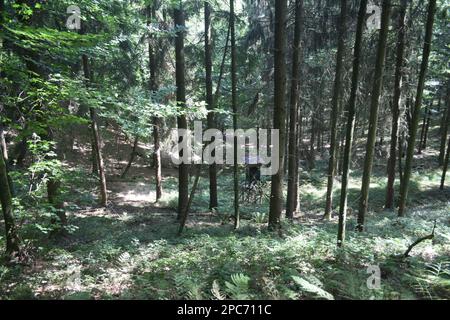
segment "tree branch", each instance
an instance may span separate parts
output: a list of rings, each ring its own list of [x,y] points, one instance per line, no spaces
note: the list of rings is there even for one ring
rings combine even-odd
[[[431,234],[424,237],[420,238],[410,245],[403,255],[404,259],[405,258],[409,257],[409,254],[412,249],[416,246],[422,242],[426,240],[430,240],[434,239],[436,226],[436,220],[435,220],[433,229]]]

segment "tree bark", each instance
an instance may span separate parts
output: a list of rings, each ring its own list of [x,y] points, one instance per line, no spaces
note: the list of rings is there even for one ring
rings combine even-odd
[[[61,184],[59,180],[54,178],[51,178],[47,183],[47,196],[49,204],[56,210],[56,214],[59,219],[59,223],[63,226],[67,225],[67,218],[65,210],[63,201],[60,198],[60,184]]]
[[[413,159],[419,119],[424,87],[431,47],[433,28],[434,20],[436,9],[436,0],[429,0],[428,13],[426,28],[426,32],[422,57],[421,69],[420,70],[418,85],[411,123],[411,127],[408,142],[407,157],[405,163],[403,182],[401,186],[399,209],[398,215],[401,217],[405,215],[406,203],[407,199]]]
[[[450,136],[448,140],[448,145],[446,154],[443,165],[443,171],[441,179],[440,189],[443,190],[444,190],[444,186],[447,172],[449,164],[450,154]]]
[[[17,234],[16,226],[14,220],[12,206],[12,198],[11,193],[9,188],[8,179],[5,162],[3,157],[3,153],[0,152],[0,200],[2,208],[5,227],[6,243],[6,252],[8,256],[13,256],[19,253],[19,249],[20,243],[19,238]]]
[[[333,91],[331,117],[330,148],[329,153],[328,172],[328,176],[326,200],[325,213],[324,218],[328,220],[331,218],[332,211],[333,189],[336,171],[337,141],[337,132],[339,112],[339,107],[342,89],[342,78],[343,60],[345,48],[345,40],[347,17],[347,0],[341,0],[338,41],[338,48],[336,58],[336,64],[335,77]]]
[[[447,104],[447,108],[445,110],[443,114],[443,119],[441,127],[440,152],[439,155],[439,164],[441,167],[444,163],[446,144],[447,137],[448,131],[450,124],[450,82],[449,80],[447,87],[447,95],[445,103]]]
[[[161,119],[157,117],[153,117],[152,120],[153,128],[152,133],[154,145],[153,160],[156,194],[156,203],[161,199],[163,193],[162,184],[162,174],[161,151],[160,133]],[[149,42],[148,44],[149,52],[150,86],[150,90],[155,93],[158,89],[157,74],[157,60],[155,55],[155,51],[154,47],[156,46],[155,39],[154,35],[150,34],[149,37]],[[149,9],[149,14],[148,25],[152,24],[152,20],[156,18],[156,1],[154,1]]]
[[[153,117],[153,131],[154,151],[153,155],[154,173],[155,177],[156,197],[156,203],[161,199],[163,194],[162,179],[162,169],[161,150],[160,135],[161,119],[157,117]]]
[[[362,40],[367,4],[367,0],[361,0],[358,15],[357,25],[353,57],[353,62],[352,81],[349,102],[347,108],[347,118],[345,144],[343,164],[342,167],[342,180],[340,202],[338,228],[337,245],[342,247],[345,237],[345,233],[347,209],[347,197],[349,174],[354,130],[355,124],[356,102],[356,97],[358,89],[361,52],[362,48]]]
[[[185,77],[185,64],[184,45],[185,21],[182,1],[180,1],[179,6],[174,9],[174,22],[177,29],[176,34],[175,46],[176,66],[177,103],[182,109],[185,108],[186,100]],[[181,163],[179,166],[179,179],[178,202],[178,219],[181,219],[187,207],[189,194],[188,195],[189,181],[189,170],[187,164]],[[188,126],[187,123],[187,119],[185,115],[179,115],[177,118],[177,125],[179,130],[186,130]],[[180,158],[184,153],[180,150]],[[180,143],[182,138],[180,136]]]
[[[428,106],[426,106],[423,117],[422,125],[421,129],[421,133],[419,142],[418,147],[418,154],[421,154],[422,152],[422,148],[425,134],[426,128],[427,119],[428,113]]]
[[[9,163],[8,152],[7,145],[4,133],[4,131],[1,114],[3,111],[1,104],[0,106],[0,150],[3,154],[4,161],[6,166],[7,177],[10,190],[12,196],[14,197],[15,195],[14,185],[11,177],[9,173],[10,171],[10,167],[11,167]]]
[[[280,168],[276,174],[272,175],[269,220],[269,229],[274,230],[278,229],[283,205],[283,176],[285,133],[285,123],[286,119],[285,100],[286,76],[286,65],[285,61],[286,41],[286,31],[285,27],[286,20],[287,4],[287,0],[275,0],[275,25],[274,70],[274,117],[273,128],[279,130],[279,164]]]
[[[296,177],[297,173],[296,167],[298,167],[297,146],[297,140],[298,134],[297,127],[299,108],[299,90],[300,64],[301,36],[303,32],[302,28],[303,20],[303,0],[295,0],[295,17],[294,38],[292,64],[292,73],[290,99],[290,109],[289,134],[288,165],[288,186],[286,210],[286,217],[292,220],[297,208],[297,190],[298,186]]]
[[[215,128],[215,119],[213,111],[214,107],[213,87],[212,78],[212,51],[211,36],[212,32],[211,19],[211,7],[208,1],[204,1],[204,12],[205,34],[205,76],[206,98],[206,102],[209,110],[207,120],[208,129],[212,129]],[[217,166],[216,163],[209,165],[209,208],[212,210],[218,207],[217,182]]]
[[[232,100],[233,122],[233,128],[236,133],[237,127],[237,64],[236,43],[235,20],[234,0],[230,0],[230,21],[231,43],[231,80]],[[233,154],[234,162],[233,170],[234,192],[234,211],[235,223],[234,225],[235,229],[239,228],[240,221],[239,202],[239,173],[237,153],[237,138],[235,135],[234,140],[234,156]]]
[[[133,163],[135,158],[137,154],[137,150],[139,139],[136,135],[134,141],[131,153],[130,154],[129,160],[121,176],[122,180],[126,176]]]
[[[201,165],[196,165],[197,167],[197,172],[195,176],[194,182],[190,193],[187,205],[181,219],[179,228],[178,232],[178,235],[181,235],[185,226],[188,216],[194,197],[196,191],[200,180],[201,170]]]
[[[391,6],[391,0],[383,0],[382,7],[381,27],[379,39],[377,57],[375,69],[374,81],[371,98],[369,125],[369,129],[367,141],[365,158],[360,201],[358,215],[358,230],[363,231],[364,227],[365,217],[367,213],[370,183],[370,177],[371,177],[377,129],[379,104],[382,88],[384,68],[386,52],[386,46],[389,29]]]
[[[431,101],[429,108],[428,107],[427,119],[425,128],[424,135],[421,148],[423,149],[421,150],[426,150],[427,146],[428,136],[429,129],[431,124],[432,110],[433,101],[432,103]]]
[[[398,25],[398,35],[397,44],[395,77],[394,88],[394,94],[392,108],[392,124],[390,146],[390,151],[387,168],[388,179],[386,191],[385,208],[388,209],[392,209],[394,205],[394,187],[396,171],[397,145],[398,141],[399,121],[401,100],[402,86],[404,71],[403,71],[405,47],[406,23],[407,0],[402,0],[401,3]]]
[[[6,142],[4,141],[2,121],[3,121],[3,106],[0,105],[0,129],[2,136],[0,155],[0,201],[3,213],[5,229],[6,245],[6,254],[11,257],[20,253],[20,241],[17,232],[12,209],[12,195],[10,187],[11,181],[8,174],[6,160],[7,162],[7,149]],[[4,0],[0,0],[0,32],[3,32],[4,16]],[[3,50],[3,40],[0,36],[0,50]],[[0,74],[1,76],[1,69]]]

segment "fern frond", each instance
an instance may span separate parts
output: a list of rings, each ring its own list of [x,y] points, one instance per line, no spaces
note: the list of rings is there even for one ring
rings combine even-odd
[[[212,286],[211,292],[213,295],[215,299],[220,300],[224,300],[226,299],[225,295],[222,294],[220,290],[220,286],[217,280],[214,280]]]
[[[300,288],[304,291],[312,294],[319,298],[325,299],[328,300],[334,300],[334,299],[333,295],[324,290],[318,286],[300,277],[296,276],[292,276],[292,278],[296,284],[300,286]]]

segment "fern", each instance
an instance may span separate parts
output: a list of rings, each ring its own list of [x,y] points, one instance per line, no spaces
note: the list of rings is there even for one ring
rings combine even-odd
[[[133,259],[129,253],[127,252],[125,252],[121,254],[117,257],[116,264],[121,272],[126,273],[130,272],[133,268]]]
[[[220,286],[216,279],[215,281],[214,279],[212,286],[211,292],[213,295],[215,299],[220,300],[225,300],[226,298],[226,296],[222,294],[220,290]]]
[[[253,217],[254,221],[258,224],[263,224],[267,222],[267,217],[266,213],[262,212],[255,212],[253,215]]]
[[[201,286],[194,282],[192,279],[188,278],[184,275],[177,275],[174,277],[175,287],[176,289],[178,294],[183,298],[189,300],[202,300],[203,296],[201,290]]]
[[[317,285],[310,282],[300,277],[296,276],[292,276],[292,278],[297,285],[299,285],[302,290],[308,293],[312,294],[316,297],[323,299],[330,300],[334,300],[334,299],[333,295],[332,295],[321,288]]]
[[[262,288],[267,295],[272,299],[278,299],[280,298],[280,294],[273,280],[269,278],[265,277],[262,277],[261,282],[262,280]]]
[[[239,273],[240,274],[233,274],[231,277],[231,282],[226,281],[225,283],[227,290],[226,290],[230,297],[234,300],[246,300],[250,299],[249,288],[249,284],[250,278],[247,276],[243,274]]]
[[[416,292],[416,293],[431,300],[435,299],[439,296],[450,296],[450,261],[444,261],[446,262],[432,263],[426,265],[426,269],[423,275],[416,276],[415,279],[416,283],[412,286]],[[441,294],[436,294],[437,291]]]

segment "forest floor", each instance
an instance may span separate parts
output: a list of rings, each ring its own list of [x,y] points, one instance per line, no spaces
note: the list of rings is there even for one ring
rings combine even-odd
[[[356,220],[350,209],[347,226],[347,241],[342,249],[336,249],[337,219],[335,215],[331,221],[321,221],[326,189],[325,162],[319,160],[315,169],[301,174],[301,214],[292,223],[283,221],[280,233],[267,232],[268,199],[259,204],[241,203],[242,222],[240,230],[233,230],[232,212],[232,173],[226,170],[219,175],[219,211],[212,213],[204,210],[208,207],[208,182],[206,176],[201,179],[184,234],[177,237],[178,224],[175,211],[177,194],[176,170],[164,171],[164,197],[158,204],[154,203],[155,196],[151,169],[138,160],[124,180],[116,173],[108,177],[109,203],[107,208],[96,207],[96,181],[88,172],[88,168],[70,167],[73,174],[67,191],[70,196],[67,206],[70,226],[68,234],[61,237],[50,237],[46,234],[23,235],[30,249],[30,263],[23,265],[0,265],[0,299],[241,299],[313,299],[317,298],[352,299],[450,299],[450,188],[439,191],[440,172],[427,157],[434,158],[435,154],[424,154],[416,166],[411,190],[408,217],[399,219],[395,212],[382,210],[386,182],[382,159],[376,163],[370,191],[370,213],[367,219],[367,230],[363,233],[354,232]],[[357,205],[361,172],[355,169],[351,176],[349,207],[353,209]],[[436,222],[436,237],[431,241],[425,241],[414,248],[409,258],[400,258],[408,246],[416,240],[431,233]],[[380,287],[370,287],[372,270],[381,270]],[[4,239],[0,237],[0,250],[4,250]],[[339,196],[336,189],[335,200]]]

